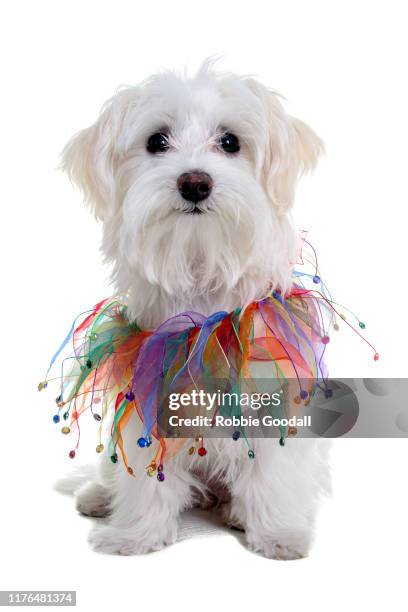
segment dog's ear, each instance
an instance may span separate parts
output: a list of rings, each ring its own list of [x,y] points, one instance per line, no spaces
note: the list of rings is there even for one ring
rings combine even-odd
[[[85,201],[90,207],[97,219],[104,220],[113,212],[115,196],[114,189],[114,138],[112,116],[112,102],[108,102],[97,121],[89,127],[77,133],[67,144],[62,152],[62,159],[61,168],[66,172],[73,183],[80,188],[84,195]]]
[[[263,114],[265,118],[265,139],[261,172],[266,192],[279,214],[284,214],[293,205],[294,201],[296,185],[299,178],[314,169],[320,156],[324,151],[323,143],[313,130],[300,120],[289,115],[285,110],[281,102],[281,96],[265,87],[255,79],[249,78],[245,81],[263,108]]]
[[[270,139],[265,158],[265,176],[266,188],[270,198],[281,215],[290,209],[294,202],[297,182],[302,176],[314,170],[319,158],[324,151],[324,146],[321,140],[311,128],[303,122],[286,114],[281,120],[276,122],[276,118],[272,117],[271,121],[276,123],[270,126]]]

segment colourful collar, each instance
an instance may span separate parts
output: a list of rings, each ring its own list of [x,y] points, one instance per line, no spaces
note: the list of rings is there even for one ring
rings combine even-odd
[[[302,273],[295,273],[295,283],[290,293],[283,297],[278,290],[242,310],[238,308],[232,312],[217,312],[208,317],[192,312],[184,312],[167,320],[155,330],[144,331],[127,319],[125,306],[116,299],[102,300],[91,311],[78,316],[62,344],[52,359],[45,380],[39,386],[40,390],[48,386],[48,375],[64,349],[72,341],[73,353],[61,362],[60,391],[56,400],[58,411],[52,418],[55,424],[63,423],[62,434],[77,433],[76,445],[68,454],[73,459],[78,449],[80,433],[79,420],[87,412],[99,423],[97,453],[105,450],[101,440],[102,425],[109,407],[115,406],[109,450],[112,462],[118,462],[118,450],[130,475],[134,469],[128,465],[122,434],[131,415],[136,411],[143,424],[144,433],[137,442],[141,448],[150,446],[157,439],[155,456],[146,469],[149,476],[156,474],[160,481],[164,480],[163,460],[184,448],[189,440],[161,438],[157,426],[164,395],[174,388],[187,391],[215,378],[227,380],[233,385],[243,378],[252,378],[251,367],[258,362],[268,363],[269,376],[283,380],[282,384],[289,379],[297,381],[297,391],[292,400],[298,404],[308,402],[316,387],[325,388],[327,376],[322,360],[333,329],[338,329],[338,321],[344,321],[374,349],[374,359],[378,361],[378,353],[353,325],[337,310],[320,278]],[[244,431],[240,430],[246,442],[250,459],[255,456]],[[199,437],[198,455],[206,455],[203,439]],[[288,431],[282,428],[280,441],[283,446]],[[304,287],[307,281],[319,286],[320,290]],[[194,444],[187,450],[191,455],[197,450]],[[357,319],[358,326],[362,329],[366,326]],[[68,375],[64,371],[70,363]]]

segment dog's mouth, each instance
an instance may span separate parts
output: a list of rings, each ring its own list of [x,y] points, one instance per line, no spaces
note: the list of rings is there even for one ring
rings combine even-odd
[[[198,215],[204,214],[205,211],[201,208],[195,205],[193,208],[183,211],[187,214]]]

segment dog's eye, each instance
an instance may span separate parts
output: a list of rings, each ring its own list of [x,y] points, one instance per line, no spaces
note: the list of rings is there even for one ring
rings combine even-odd
[[[163,152],[165,152],[169,147],[168,139],[166,134],[162,133],[155,133],[149,137],[146,147],[149,152],[153,154]]]
[[[230,153],[236,153],[240,151],[240,146],[238,137],[231,133],[227,132],[220,138],[220,145],[225,152]]]

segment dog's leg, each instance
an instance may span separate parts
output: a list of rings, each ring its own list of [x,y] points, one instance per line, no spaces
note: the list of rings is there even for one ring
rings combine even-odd
[[[110,513],[110,506],[112,497],[112,493],[116,470],[110,459],[108,451],[101,454],[99,460],[95,465],[90,468],[84,469],[82,483],[78,480],[78,485],[74,490],[76,509],[82,514],[93,517],[107,517]],[[78,470],[79,475],[82,473]]]
[[[105,477],[105,484],[110,481],[108,489],[111,497],[109,524],[99,525],[91,532],[89,539],[91,546],[97,551],[127,555],[139,554],[160,549],[176,540],[179,513],[192,505],[192,488],[196,479],[183,468],[178,458],[166,460],[164,468],[165,480],[160,483],[156,477],[147,476],[145,467],[155,452],[151,449],[139,449],[134,442],[136,435],[132,435],[132,444],[128,443],[128,460],[133,469],[135,475],[129,476],[121,461],[105,469],[110,471]],[[133,434],[131,430],[126,434]]]
[[[232,498],[230,520],[244,527],[249,548],[270,558],[279,559],[297,559],[307,556],[312,541],[315,517],[320,494],[326,492],[329,488],[328,445],[326,440],[288,439],[284,448],[280,447],[275,439],[263,440],[255,442],[256,458],[243,466],[240,476],[232,485]]]
[[[122,466],[118,466],[118,470],[116,486],[117,490],[112,500],[112,512],[108,525],[98,526],[91,532],[89,540],[94,549],[102,552],[128,555],[145,553],[160,549],[176,540],[177,534],[177,521],[180,511],[190,504],[190,496],[188,479],[184,480],[181,474],[172,472],[167,469],[165,482],[159,482],[155,477],[151,478],[147,477],[144,471],[134,477],[129,477],[123,470]]]

